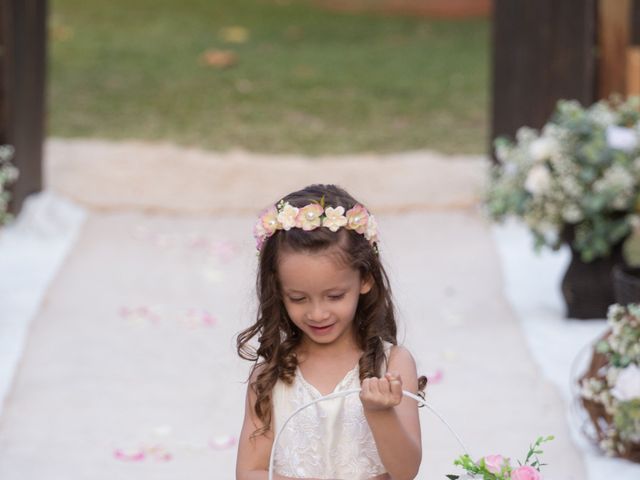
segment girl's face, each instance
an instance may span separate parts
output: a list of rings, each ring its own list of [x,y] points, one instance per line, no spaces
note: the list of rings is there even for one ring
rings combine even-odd
[[[329,249],[316,253],[283,252],[279,259],[278,273],[284,305],[291,320],[303,332],[305,341],[326,345],[336,342],[349,342],[353,337],[353,322],[360,294],[369,292],[373,284],[372,278],[367,281],[360,278],[360,272],[348,266],[341,265],[331,253],[336,250]]]

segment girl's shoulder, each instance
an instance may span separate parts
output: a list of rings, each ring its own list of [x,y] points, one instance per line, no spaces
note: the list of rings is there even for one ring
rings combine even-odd
[[[413,356],[409,350],[403,345],[396,345],[383,341],[384,346],[387,359],[388,366],[387,370],[392,371],[416,371],[416,364]]]

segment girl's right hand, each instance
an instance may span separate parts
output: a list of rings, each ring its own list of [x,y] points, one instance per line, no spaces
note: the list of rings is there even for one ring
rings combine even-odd
[[[388,372],[381,378],[367,378],[363,380],[360,394],[360,398],[365,412],[370,411],[378,411],[390,409],[400,404],[403,398],[402,389],[402,380],[399,374],[394,372]]]

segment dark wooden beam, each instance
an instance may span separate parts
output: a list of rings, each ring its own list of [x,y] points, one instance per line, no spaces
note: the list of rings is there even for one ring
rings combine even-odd
[[[0,100],[0,142],[12,144],[15,148],[15,156],[13,162],[20,172],[20,176],[16,184],[11,188],[12,196],[10,211],[17,215],[26,196],[42,190],[42,169],[43,141],[45,133],[46,34],[47,0],[0,0]]]
[[[535,128],[540,128],[550,117],[558,99],[575,99],[584,104],[591,104],[595,98],[596,59],[594,49],[596,34],[596,0],[495,0],[493,21],[492,112],[491,140],[501,135],[513,136],[519,127],[526,125]]]

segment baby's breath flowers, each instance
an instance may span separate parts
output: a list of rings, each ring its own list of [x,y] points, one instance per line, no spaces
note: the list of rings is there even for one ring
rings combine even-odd
[[[539,131],[526,127],[519,128],[514,142],[503,137],[496,140],[495,151],[500,164],[493,167],[484,202],[488,215],[498,222],[511,215],[522,218],[533,234],[536,248],[547,246],[556,249],[560,247],[566,227],[573,227],[575,235],[573,245],[585,263],[609,255],[613,246],[619,243],[631,233],[634,221],[640,214],[640,97],[622,101],[614,99],[599,102],[585,109],[576,101],[559,100],[553,118]]]
[[[0,148],[0,226],[10,221],[13,217],[10,213],[7,212],[9,201],[11,197],[10,192],[6,190],[6,187],[17,179],[19,175],[18,169],[9,162],[13,158],[14,151],[13,147],[8,145],[1,145]]]

